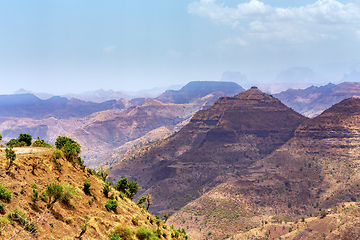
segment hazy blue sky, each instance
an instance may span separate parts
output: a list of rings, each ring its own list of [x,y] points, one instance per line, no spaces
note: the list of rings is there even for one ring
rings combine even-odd
[[[0,93],[11,93],[21,87],[35,92],[44,91],[54,93],[80,92],[97,89],[134,90],[185,83],[195,80],[219,80],[224,71],[239,71],[249,76],[253,73],[274,69],[281,70],[295,66],[310,66],[326,63],[359,59],[360,49],[360,1],[346,1],[324,0],[319,1],[297,0],[253,0],[249,1],[237,0],[114,0],[99,1],[93,0],[0,0]]]

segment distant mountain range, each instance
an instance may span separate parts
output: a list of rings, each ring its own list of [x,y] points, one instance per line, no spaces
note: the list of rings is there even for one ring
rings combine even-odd
[[[360,96],[360,82],[344,82],[337,85],[329,83],[328,85],[318,87],[314,86],[309,87],[305,89],[290,89],[286,91],[282,92],[278,94],[274,94],[274,96],[281,100],[283,103],[292,108],[296,111],[304,115],[309,117],[313,117],[318,115],[326,109],[339,102],[347,98]]]
[[[121,109],[125,108],[124,104],[120,101],[113,100],[101,103],[87,102],[81,100],[75,99],[68,100],[68,98],[56,96],[50,98],[46,100],[42,100],[34,95],[29,93],[25,94],[0,95],[0,117],[8,117],[29,118],[40,119],[52,117],[59,118],[78,118],[85,117],[95,112],[103,111],[112,108]]]
[[[101,103],[87,102],[76,99],[69,99],[62,97],[52,97],[46,100],[42,100],[32,94],[0,95],[0,130],[5,140],[16,137],[21,133],[27,132],[36,138],[38,136],[53,143],[58,135],[68,135],[80,142],[83,147],[82,155],[88,166],[97,166],[104,163],[104,159],[110,159],[114,150],[124,153],[134,145],[166,136],[181,128],[196,111],[210,107],[220,96],[231,95],[237,90],[242,91],[241,87],[234,83],[191,82],[178,91],[170,91],[160,96],[157,100],[149,98],[136,98],[129,101],[123,100],[113,100]],[[186,103],[173,103],[171,99],[186,99]]]

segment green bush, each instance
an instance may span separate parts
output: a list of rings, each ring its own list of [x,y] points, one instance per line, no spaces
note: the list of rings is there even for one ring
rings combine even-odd
[[[5,214],[6,209],[6,205],[4,203],[0,203],[0,212],[1,214]]]
[[[6,146],[11,147],[17,147],[21,146],[21,143],[16,139],[11,139],[10,141],[6,143]]]
[[[6,148],[5,151],[6,159],[9,160],[9,167],[8,165],[7,169],[11,169],[10,168],[15,160],[16,159],[16,155],[12,148],[13,147],[8,147],[10,148]]]
[[[58,183],[52,183],[47,185],[47,188],[46,192],[49,199],[49,207],[53,207],[51,206],[57,201],[62,198],[64,191],[64,186]]]
[[[105,196],[105,197],[109,198],[109,193],[111,190],[111,184],[109,182],[105,182],[105,184],[103,188],[103,192]]]
[[[90,191],[91,183],[87,182],[84,182],[83,186],[84,184],[84,190],[85,194],[86,194],[90,195]]]
[[[59,136],[56,140],[55,144],[56,148],[62,150],[66,159],[71,162],[75,162],[80,152],[80,144],[70,138],[62,136]]]
[[[137,194],[139,186],[136,181],[129,182],[128,183],[127,178],[121,178],[123,179],[119,179],[116,186],[115,185],[115,189],[126,194],[128,198],[129,198],[132,200],[134,196],[135,195]]]
[[[139,222],[139,221],[137,217],[133,217],[131,220],[134,225],[137,226],[138,226]]]
[[[54,150],[53,153],[53,157],[56,159],[60,159],[62,156],[62,152],[59,150]]]
[[[73,186],[69,184],[69,185],[64,186],[64,192],[62,196],[62,201],[66,203],[69,203],[72,198],[74,198],[75,195],[77,195],[76,189],[73,187],[75,186]]]
[[[40,139],[38,136],[37,140],[35,140],[32,144],[33,147],[42,147],[51,148],[52,146],[48,143],[46,143],[44,139]]]
[[[115,212],[116,212],[117,206],[118,208],[118,204],[116,200],[110,199],[105,203],[105,208],[109,210],[111,210]]]
[[[122,240],[122,239],[119,234],[115,233],[111,233],[108,235],[109,239],[110,240]]]
[[[10,202],[11,198],[11,191],[6,189],[5,187],[0,184],[0,198],[6,202]]]
[[[144,196],[140,197],[140,198],[137,203],[138,206],[141,207],[145,207],[144,204],[144,203],[147,199],[147,196]]]
[[[26,147],[27,146],[30,146],[32,142],[32,136],[28,134],[20,134],[18,138],[17,137],[17,141],[21,143],[21,142],[25,142]]]
[[[129,227],[122,225],[118,225],[114,228],[114,232],[113,233],[117,234],[124,240],[130,240],[132,239],[133,233]]]
[[[141,240],[150,240],[152,238],[153,234],[153,232],[149,230],[142,226],[142,227],[139,228],[136,232],[136,236]]]

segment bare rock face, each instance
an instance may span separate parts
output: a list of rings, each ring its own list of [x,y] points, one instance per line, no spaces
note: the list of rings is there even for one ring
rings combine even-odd
[[[178,220],[187,217],[186,224],[196,224],[190,220],[190,215],[196,213],[199,219],[196,225],[201,226],[202,232],[197,228],[193,228],[188,231],[191,236],[204,237],[204,233],[217,229],[216,237],[221,238],[241,231],[245,231],[247,226],[253,226],[263,221],[270,221],[273,215],[291,221],[317,212],[321,209],[326,209],[343,202],[353,202],[360,199],[360,193],[359,189],[360,181],[359,149],[360,145],[360,99],[356,98],[344,100],[325,111],[317,117],[304,121],[296,130],[291,139],[268,155],[234,172],[233,176],[186,206],[171,218],[169,222],[180,228],[186,225]],[[230,225],[218,224],[225,219],[233,224]],[[231,214],[233,212],[238,213],[237,217]]]
[[[282,145],[292,137],[295,130],[306,118],[287,107],[278,100],[254,87],[233,97],[223,97],[217,100],[213,106],[207,110],[198,111],[184,128],[173,137],[145,152],[140,153],[114,166],[110,177],[115,179],[124,176],[128,177],[137,176],[137,180],[142,188],[141,193],[150,193],[157,199],[152,207],[153,211],[173,212],[221,183],[228,179],[228,174],[238,170],[242,171],[245,167],[250,165],[267,155]]]

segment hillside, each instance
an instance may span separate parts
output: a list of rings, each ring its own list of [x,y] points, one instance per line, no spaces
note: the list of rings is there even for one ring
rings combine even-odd
[[[266,157],[249,166],[241,172],[234,174],[232,179],[214,188],[209,192],[184,207],[168,221],[174,225],[189,228],[188,232],[191,237],[204,237],[208,232],[212,232],[210,239],[227,236],[259,226],[262,221],[269,221],[270,216],[277,216],[292,221],[323,209],[330,208],[338,203],[354,201],[360,199],[358,188],[360,181],[360,167],[358,163],[360,135],[359,129],[360,121],[360,99],[352,98],[344,100],[325,111],[317,117],[303,122],[296,130],[293,138]],[[231,225],[225,224],[231,220]]]
[[[356,96],[360,96],[360,82],[344,82],[337,85],[329,83],[328,85],[318,87],[314,86],[304,89],[290,89],[285,91],[278,94],[274,94],[274,96],[281,100],[283,103],[292,108],[296,111],[306,116],[310,117],[314,117],[320,114],[325,110],[337,103],[347,98],[350,98]]]
[[[0,150],[1,167],[0,182],[2,186],[0,193],[1,202],[0,206],[1,210],[1,235],[3,239],[110,239],[109,234],[118,232],[123,239],[149,239],[140,237],[139,231],[145,232],[157,239],[171,239],[176,236],[180,239],[185,239],[184,235],[172,228],[164,225],[163,221],[158,220],[144,209],[139,207],[129,199],[125,197],[121,198],[118,192],[112,189],[108,196],[114,195],[118,206],[112,210],[105,208],[105,203],[110,200],[103,194],[104,181],[84,169],[79,165],[65,160],[60,154],[55,154],[54,149],[44,148],[18,148],[16,159],[8,170],[9,161],[5,157],[4,149]],[[44,195],[49,184],[60,184],[64,189],[64,193],[58,201],[52,202],[56,195],[49,201],[50,193]],[[90,183],[89,193],[85,193],[84,182]],[[123,235],[127,232],[133,236],[129,238]],[[49,202],[53,203],[50,207]]]
[[[270,217],[265,225],[265,221],[261,227],[256,228],[234,236],[229,238],[231,240],[244,240],[267,239],[272,240],[276,239],[293,240],[308,240],[319,239],[336,240],[341,239],[346,240],[359,239],[360,235],[360,220],[359,216],[360,212],[360,206],[359,202],[343,202],[323,211],[311,214],[312,217],[297,219],[293,222],[285,222],[277,217],[276,216]]]
[[[293,136],[295,130],[306,118],[288,108],[277,100],[254,87],[233,97],[221,97],[210,109],[198,111],[186,126],[179,131],[174,137],[169,138],[156,146],[146,150],[147,146],[127,158],[112,168],[110,179],[126,176],[130,178],[136,178],[142,187],[140,193],[149,193],[159,200],[153,207],[153,211],[174,212],[230,178],[236,173],[243,174],[247,167],[261,159],[282,145]]]

